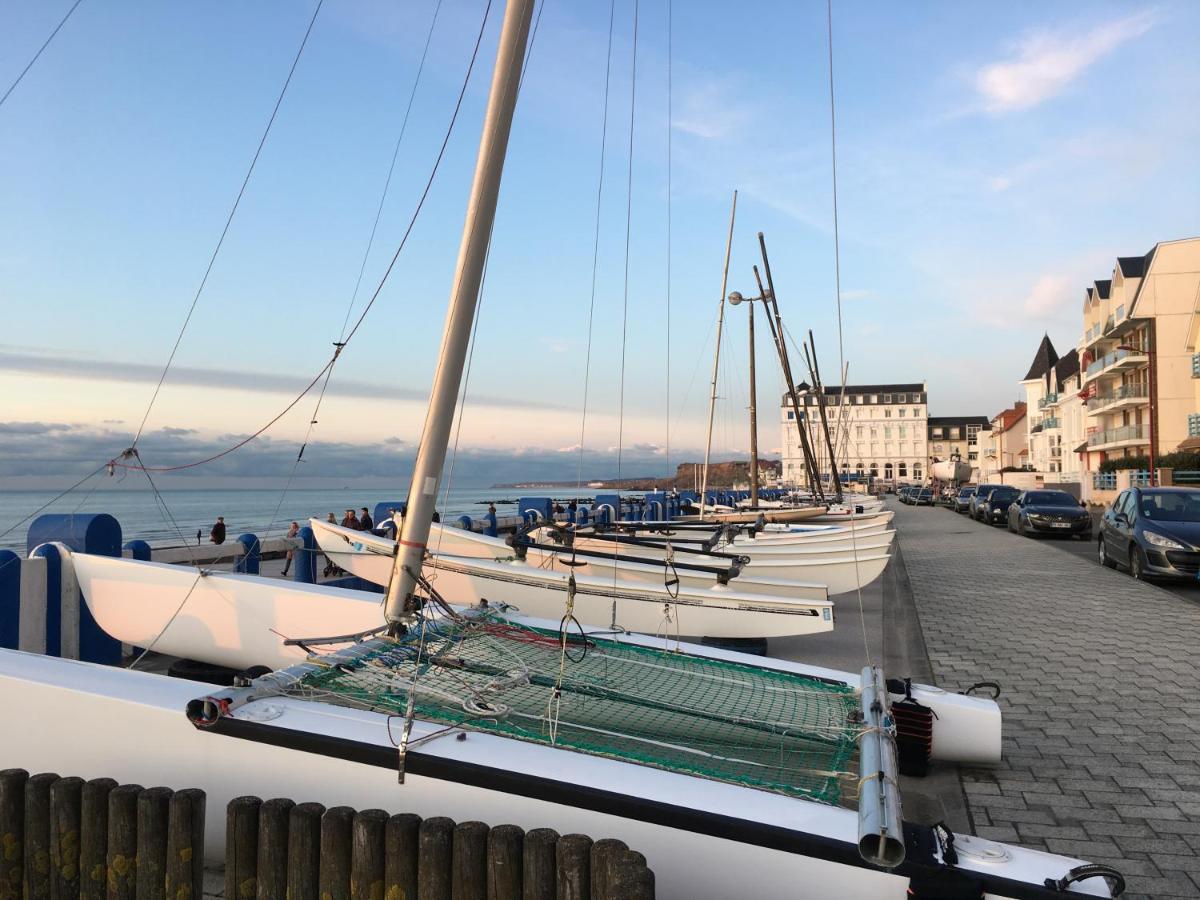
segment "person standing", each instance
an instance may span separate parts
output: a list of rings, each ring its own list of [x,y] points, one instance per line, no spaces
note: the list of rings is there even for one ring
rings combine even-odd
[[[210,533],[210,542],[218,545],[223,544],[226,538],[226,528],[223,516],[218,516],[216,523],[212,527]]]
[[[349,529],[358,530],[358,522],[355,513],[353,509],[347,509],[341,522],[341,526]]]
[[[299,526],[297,521],[292,521],[285,537],[289,542],[286,552],[285,559],[285,565],[281,575],[287,576],[294,557],[294,550],[290,545],[290,541],[294,540],[298,538]]]
[[[362,507],[360,511],[361,515],[358,518],[358,529],[364,531],[372,531],[374,524],[367,507]]]

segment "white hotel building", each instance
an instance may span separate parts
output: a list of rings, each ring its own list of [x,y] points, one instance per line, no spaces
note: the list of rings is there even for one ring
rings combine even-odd
[[[926,383],[846,385],[844,396],[841,386],[825,388],[826,411],[839,470],[864,479],[871,476],[888,481],[921,481],[925,478],[928,455],[928,413]],[[805,470],[799,434],[789,396],[784,394],[781,411],[782,480],[789,484],[802,484],[805,480]],[[808,384],[801,383],[796,390],[814,454],[823,477],[829,474],[828,452],[814,393]]]

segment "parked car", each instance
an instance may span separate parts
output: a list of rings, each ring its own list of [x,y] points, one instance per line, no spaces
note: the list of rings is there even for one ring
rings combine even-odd
[[[1007,521],[1009,507],[1019,497],[1021,492],[1017,488],[1010,486],[1000,486],[992,489],[987,495],[985,499],[976,503],[976,520],[992,526]]]
[[[974,485],[960,487],[953,500],[952,506],[955,512],[960,514],[968,512],[971,497],[974,495],[976,489]]]
[[[915,505],[926,505],[933,506],[934,502],[934,495],[931,488],[918,488],[910,493],[911,502]]]
[[[1126,566],[1135,579],[1151,577],[1196,579],[1200,569],[1200,489],[1170,487],[1166,488],[1131,488],[1122,492],[1101,519],[1098,543],[1098,561],[1107,567]]]
[[[978,519],[977,506],[985,500],[992,490],[1005,485],[997,484],[980,484],[975,486],[974,492],[970,497],[968,505],[969,516]]]
[[[1017,500],[1010,505],[1008,512],[1008,529],[1023,535],[1056,534],[1075,536],[1090,540],[1093,534],[1091,515],[1074,496],[1064,491],[1054,490],[1028,490],[1021,493]]]
[[[912,493],[916,490],[915,486],[910,485],[906,485],[897,489],[897,495],[899,500],[903,503],[908,504],[912,504]]]

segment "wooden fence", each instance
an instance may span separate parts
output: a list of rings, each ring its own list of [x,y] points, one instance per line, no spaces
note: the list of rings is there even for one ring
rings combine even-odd
[[[412,814],[390,815],[381,809],[356,810],[280,799],[263,801],[255,797],[238,797],[228,804],[225,898],[287,898],[291,900],[532,900],[653,900],[655,879],[643,856],[616,839],[597,840],[578,834],[561,835],[550,829],[524,830],[514,825],[488,826],[480,821],[459,822],[443,817],[422,819]]]
[[[66,900],[158,900],[202,897],[205,793],[192,789],[173,791],[164,787],[143,788],[139,785],[118,785],[112,778],[87,780],[47,773],[30,776],[24,769],[0,770],[0,900]]]

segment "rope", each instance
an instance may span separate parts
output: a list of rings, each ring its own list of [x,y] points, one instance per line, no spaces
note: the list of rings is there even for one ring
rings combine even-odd
[[[582,479],[590,378],[590,366],[592,351],[593,328],[598,266],[599,244],[605,164],[609,102],[610,96],[612,53],[615,12],[615,0],[610,0],[610,17],[606,58],[605,80],[600,149],[599,171],[597,187],[593,248],[593,259],[588,317],[583,396],[576,493],[582,489]]]
[[[632,191],[635,127],[637,66],[638,26],[640,0],[634,1],[631,72],[631,95],[627,182],[623,302],[621,353],[619,385],[619,403],[617,477],[619,482],[622,476],[624,408],[627,337],[631,227]]]
[[[0,107],[6,101],[40,57],[47,47],[65,24],[83,0],[75,0],[75,2],[69,9],[37,51],[0,98]]]
[[[669,477],[673,477],[671,466],[671,311],[672,285],[672,172],[673,154],[672,149],[673,81],[673,0],[667,0],[667,35],[668,43],[667,66],[667,198],[666,295],[666,333],[665,337],[666,377],[665,457],[666,469]]]
[[[324,1],[318,0],[306,30],[252,159],[201,280],[190,305],[173,347],[131,445],[136,447],[160,392],[211,273],[275,120]]]
[[[845,363],[844,356],[842,312],[840,281],[840,246],[838,206],[835,99],[832,17],[832,0],[827,0],[827,31],[830,119],[833,224],[835,251],[835,285],[838,328],[839,368],[844,368]]]

